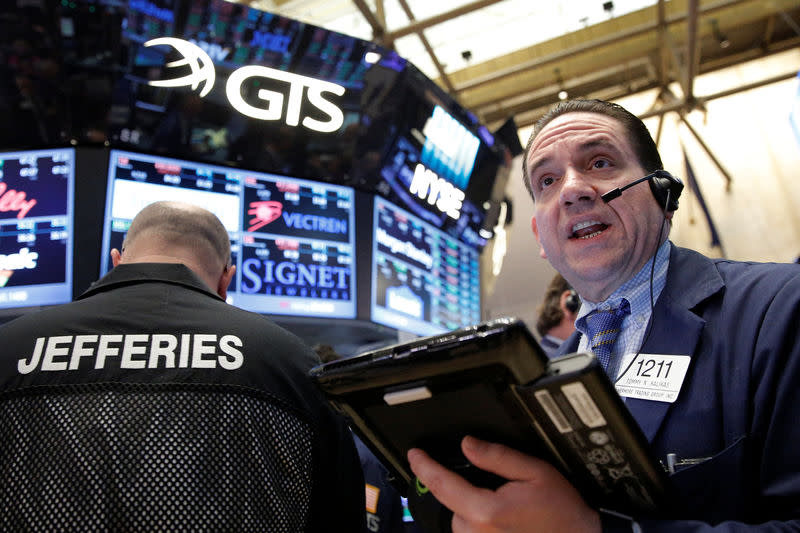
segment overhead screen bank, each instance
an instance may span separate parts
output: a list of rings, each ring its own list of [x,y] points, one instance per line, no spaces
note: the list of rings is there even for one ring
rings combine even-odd
[[[0,313],[5,320],[32,308],[69,301],[109,269],[108,250],[119,246],[135,212],[154,200],[169,199],[197,203],[215,212],[229,231],[237,274],[229,292],[231,303],[269,316],[297,330],[307,323],[322,335],[357,336],[357,341],[391,340],[400,331],[427,336],[481,320],[479,256],[488,236],[486,215],[505,148],[483,125],[404,58],[371,43],[223,0],[52,1],[4,3],[0,8],[0,62],[3,72],[0,202]]]

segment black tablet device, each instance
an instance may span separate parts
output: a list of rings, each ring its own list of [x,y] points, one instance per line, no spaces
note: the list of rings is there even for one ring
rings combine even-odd
[[[544,376],[527,386],[516,388],[519,399],[527,405],[532,418],[536,420],[556,466],[566,475],[591,505],[635,516],[660,514],[668,511],[673,502],[672,485],[664,468],[654,455],[646,438],[596,358],[589,353],[576,353],[554,358],[549,362]]]
[[[461,453],[460,442],[465,434],[500,443],[549,461],[566,475],[592,505],[626,513],[653,512],[661,507],[668,492],[668,479],[650,454],[648,444],[595,358],[588,354],[576,354],[550,361],[522,321],[512,318],[495,320],[443,334],[417,339],[316,367],[309,373],[334,406],[348,417],[352,428],[389,470],[391,482],[405,495],[414,477],[405,455],[412,446],[423,449],[439,462],[477,485],[494,488],[505,481],[471,465]]]
[[[406,451],[414,446],[426,450],[433,458],[478,484],[493,485],[500,481],[470,466],[460,450],[460,440],[468,434],[503,443],[538,455],[540,439],[529,421],[529,416],[509,385],[524,385],[543,375],[548,359],[523,323],[513,319],[500,319],[434,336],[417,339],[345,359],[331,362],[312,369],[311,375],[333,404],[349,418],[353,429],[388,468],[394,484],[403,495],[414,477],[406,458]]]

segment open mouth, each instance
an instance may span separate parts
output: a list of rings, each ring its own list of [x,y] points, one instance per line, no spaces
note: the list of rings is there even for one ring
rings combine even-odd
[[[577,224],[573,226],[570,238],[575,239],[589,239],[601,234],[605,230],[609,227],[608,225],[597,221],[585,221]]]

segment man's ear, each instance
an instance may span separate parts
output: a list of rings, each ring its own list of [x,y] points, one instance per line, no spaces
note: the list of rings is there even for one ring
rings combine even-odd
[[[224,301],[227,297],[227,290],[235,274],[236,269],[235,265],[230,265],[225,268],[222,273],[218,282],[217,293]]]
[[[539,253],[542,258],[547,259],[546,253],[541,243],[539,236],[538,228],[535,213],[531,219],[531,228],[539,246]]]
[[[122,260],[121,253],[115,248],[113,248],[110,253],[111,258],[113,267],[115,267],[122,262]]]

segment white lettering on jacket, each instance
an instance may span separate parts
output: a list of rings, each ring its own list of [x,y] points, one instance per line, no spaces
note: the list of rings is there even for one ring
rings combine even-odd
[[[176,368],[176,364],[181,368],[197,368],[235,370],[241,367],[244,361],[242,340],[238,336],[198,333],[177,335],[168,334],[129,334],[67,335],[36,338],[31,355],[18,360],[17,369],[20,374],[28,374],[38,369],[43,372],[114,368],[130,370]]]

